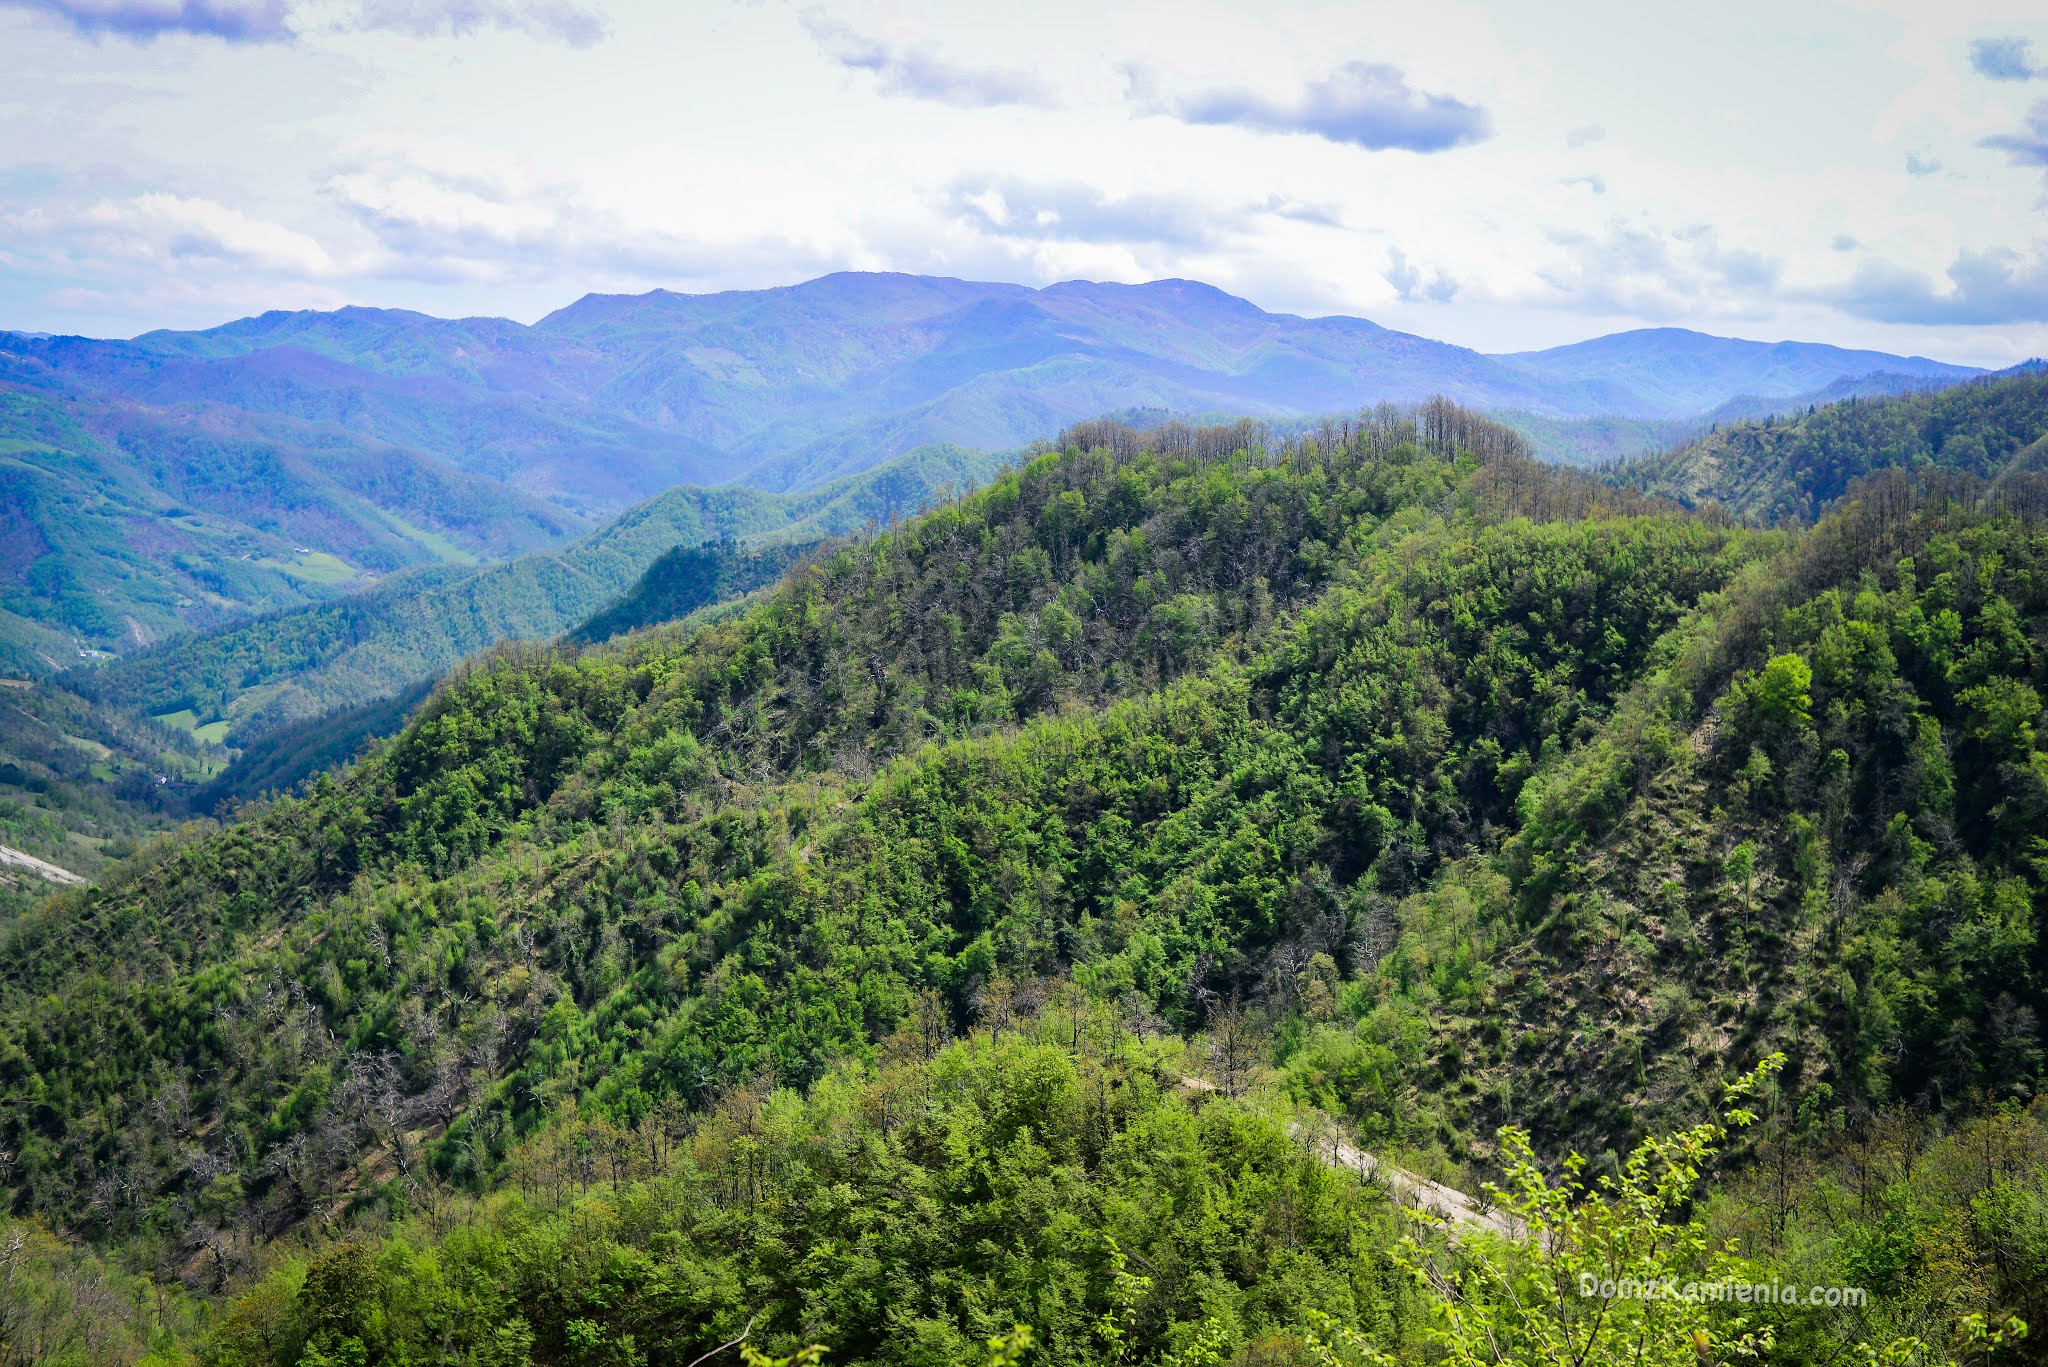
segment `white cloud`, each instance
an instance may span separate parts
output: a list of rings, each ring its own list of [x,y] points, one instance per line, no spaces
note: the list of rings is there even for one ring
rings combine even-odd
[[[845,68],[875,74],[882,94],[930,100],[962,108],[1020,105],[1051,106],[1055,101],[1049,88],[1031,72],[999,67],[975,67],[949,60],[927,44],[894,43],[867,36],[812,9],[804,14],[802,24],[824,53]]]
[[[1553,255],[1535,271],[1545,291],[1535,296],[1551,306],[1660,323],[1757,316],[1765,310],[1783,272],[1782,263],[1754,249],[1726,247],[1714,228],[1700,223],[1668,230],[1638,221],[1613,220],[1596,232],[1553,230]]]
[[[319,242],[306,234],[207,199],[155,191],[83,204],[26,207],[0,212],[0,225],[18,252],[41,259],[51,255],[96,258],[106,263],[208,273],[250,271],[295,278],[318,278],[333,274],[336,264]]]
[[[285,0],[0,0],[0,5],[50,17],[85,35],[109,34],[144,41],[175,33],[215,38],[230,42],[271,42],[288,40],[292,34],[285,22]]]
[[[1848,282],[1818,291],[1818,296],[1856,316],[1882,322],[1918,325],[2048,323],[2048,242],[2029,255],[2008,249],[1960,253],[1946,270],[1947,288],[1939,286],[1929,274],[1880,260],[1863,263]]]
[[[115,227],[140,229],[143,242],[150,242],[173,258],[202,258],[230,266],[247,267],[283,274],[318,276],[330,273],[334,264],[319,243],[307,235],[211,201],[150,192],[124,204],[101,205],[93,211],[95,219]]]
[[[1411,262],[1399,247],[1389,249],[1389,265],[1382,275],[1401,300],[1408,302],[1449,303],[1458,293],[1458,282],[1440,269],[1427,272]]]
[[[950,211],[977,229],[997,237],[1099,243],[1193,245],[1214,243],[1224,231],[1242,224],[1249,210],[1223,206],[1192,196],[1167,196],[1142,193],[1118,196],[1081,183],[1030,183],[1011,178],[969,178],[950,187],[945,202]]]
[[[1991,135],[1980,140],[1980,146],[2004,152],[2012,165],[2048,171],[2048,98],[2035,103],[2028,114],[2023,128],[2015,133]]]
[[[1136,65],[1128,69],[1131,86],[1142,107],[1200,125],[1232,125],[1267,133],[1298,133],[1373,150],[1398,149],[1421,153],[1439,152],[1486,139],[1492,131],[1489,117],[1482,107],[1446,94],[1426,92],[1411,85],[1402,69],[1387,63],[1349,62],[1322,78],[1309,81],[1297,95],[1277,97],[1236,86],[1209,87],[1175,95],[1158,95],[1151,72]]]
[[[572,0],[0,0],[0,6],[46,16],[85,36],[112,35],[145,42],[173,34],[220,40],[232,44],[281,44],[294,42],[306,32],[390,31],[421,37],[442,35],[461,36],[487,30],[520,32],[581,47],[597,42],[607,33],[602,15]]]
[[[727,218],[727,231],[716,231],[717,213],[702,224],[639,213],[585,178],[540,176],[511,158],[469,145],[412,140],[369,144],[325,182],[326,194],[370,240],[362,270],[375,278],[491,284],[576,278],[587,288],[619,282],[681,286],[714,277],[743,263],[791,262],[811,274],[841,263],[834,254],[776,232]]]
[[[1969,48],[1972,68],[1987,78],[2002,81],[2027,81],[2048,76],[2048,69],[2035,64],[2031,55],[2031,41],[2021,35],[1974,40]]]
[[[459,37],[487,31],[520,33],[544,40],[558,41],[573,47],[589,47],[606,37],[610,28],[600,11],[568,0],[356,0],[333,21],[342,30],[385,31],[424,37],[445,35]]]

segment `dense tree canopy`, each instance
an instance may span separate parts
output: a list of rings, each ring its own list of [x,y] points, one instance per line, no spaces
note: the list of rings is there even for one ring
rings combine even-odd
[[[0,939],[0,1117],[16,1214],[125,1251],[129,1269],[233,1305],[210,1332],[220,1362],[680,1361],[758,1324],[767,1353],[823,1342],[839,1361],[955,1361],[1023,1322],[1042,1361],[1299,1361],[1346,1342],[1421,1360],[1433,1351],[1385,1195],[1316,1155],[1327,1126],[1466,1187],[1504,1170],[1499,1126],[1618,1179],[1637,1140],[1712,1113],[1724,1080],[1777,1052],[1788,1060],[1740,1162],[1786,1155],[1775,1226],[1754,1254],[1851,1275],[1863,1236],[1806,1237],[1830,1169],[1898,1103],[1917,1107],[1914,1154],[2001,1105],[2023,1148],[2042,1075],[2039,842],[2048,835],[2048,760],[2039,751],[2048,539],[2025,499],[1965,481],[1869,480],[1813,533],[1748,530],[1533,463],[1510,433],[1441,403],[1266,444],[1254,430],[1091,427],[980,492],[807,560],[738,610],[605,643],[497,651],[437,690],[397,737],[306,791],[144,850],[107,878],[10,921]],[[1922,1319],[1788,1321],[1785,1341],[1841,1349],[1895,1327],[1944,1348]],[[2011,1276],[1956,1281],[1926,1302],[1995,1322],[2029,1304]],[[1912,1229],[1929,1230],[1987,1192],[2038,1219],[2038,1182],[1916,1196]],[[1724,1218],[1751,1232],[1768,1195],[1740,1188]],[[1851,1217],[1859,1231],[1891,1218],[1882,1199]]]
[[[1691,505],[1714,501],[1740,516],[1766,524],[1814,520],[1863,476],[1878,471],[1944,471],[1993,478],[2010,471],[2038,470],[2048,456],[2048,373],[2036,368],[2025,373],[1897,396],[1858,398],[1813,409],[1803,414],[1729,423],[1666,452],[1621,464],[1608,471],[1616,485],[1664,495]]]

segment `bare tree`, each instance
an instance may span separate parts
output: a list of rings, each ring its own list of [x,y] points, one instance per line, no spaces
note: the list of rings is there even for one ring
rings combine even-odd
[[[926,1061],[932,1060],[952,1037],[950,1014],[943,997],[936,988],[927,987],[917,995],[908,1023],[921,1058]]]
[[[1235,1098],[1244,1095],[1263,1044],[1262,1034],[1251,1016],[1234,1000],[1211,1013],[1207,1040],[1210,1064],[1215,1074],[1214,1080],[1226,1095]]]

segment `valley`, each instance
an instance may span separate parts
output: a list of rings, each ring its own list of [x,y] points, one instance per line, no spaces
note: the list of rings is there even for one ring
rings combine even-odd
[[[659,427],[595,378],[670,329],[731,339],[776,299],[588,301],[537,329],[343,311],[107,346],[37,345],[38,382],[79,417],[33,460],[132,461],[100,406],[262,402],[337,453],[385,442],[434,478],[413,517],[369,502],[354,560],[280,521],[241,598],[224,593],[82,668],[25,667],[0,698],[0,1128],[23,1316],[126,1362],[677,1362],[744,1334],[774,1354],[822,1343],[838,1362],[968,1361],[1026,1328],[1041,1361],[1096,1363],[1141,1340],[1151,1361],[1437,1361],[1458,1351],[1432,1275],[1572,1276],[1605,1246],[1559,1227],[1562,1210],[1694,1239],[1643,1268],[1870,1288],[1867,1303],[1779,1315],[1781,1360],[1816,1361],[1878,1345],[2042,1316],[2048,1248],[1970,1214],[2048,1212],[2039,936],[2048,557],[2048,377],[1896,368],[1903,358],[1656,335],[1585,351],[1456,360],[1471,384],[1542,402],[1495,418],[1445,397],[1269,415],[1230,389],[1081,421],[1001,455],[977,445],[815,445],[736,482],[668,487],[622,509],[550,484],[570,446],[449,446],[461,384],[563,414],[592,394]],[[1222,310],[1233,346],[1309,348],[1378,334],[1263,315],[1195,290],[998,292],[881,277],[795,298],[876,319],[1002,306],[1101,331]],[[709,361],[725,380],[794,384],[734,341]],[[1652,1190],[1665,1135],[1721,1160]],[[1719,1344],[1751,1331],[1732,1308],[1689,1307],[1684,1323]],[[442,506],[459,479],[499,500],[462,525]],[[63,561],[84,585],[122,554],[103,541]],[[341,407],[338,365],[398,387]],[[39,606],[20,639],[42,642],[86,618]],[[1512,1334],[1549,1333],[1539,1312],[1498,1302]],[[1175,417],[1198,400],[1252,415],[1210,424]]]

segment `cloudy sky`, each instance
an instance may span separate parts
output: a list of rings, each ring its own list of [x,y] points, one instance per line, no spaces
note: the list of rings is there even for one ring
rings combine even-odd
[[[1549,345],[1628,327],[1671,324],[1764,339],[1796,337],[2001,365],[2048,351],[2048,6],[2024,3],[1456,3],[1220,3],[1215,0],[857,3],[768,0],[0,0],[0,327],[107,335],[210,324],[270,308],[369,304],[534,319],[588,291],[751,289],[853,268],[1010,280],[1201,278],[1280,312],[1346,313],[1492,351]]]

